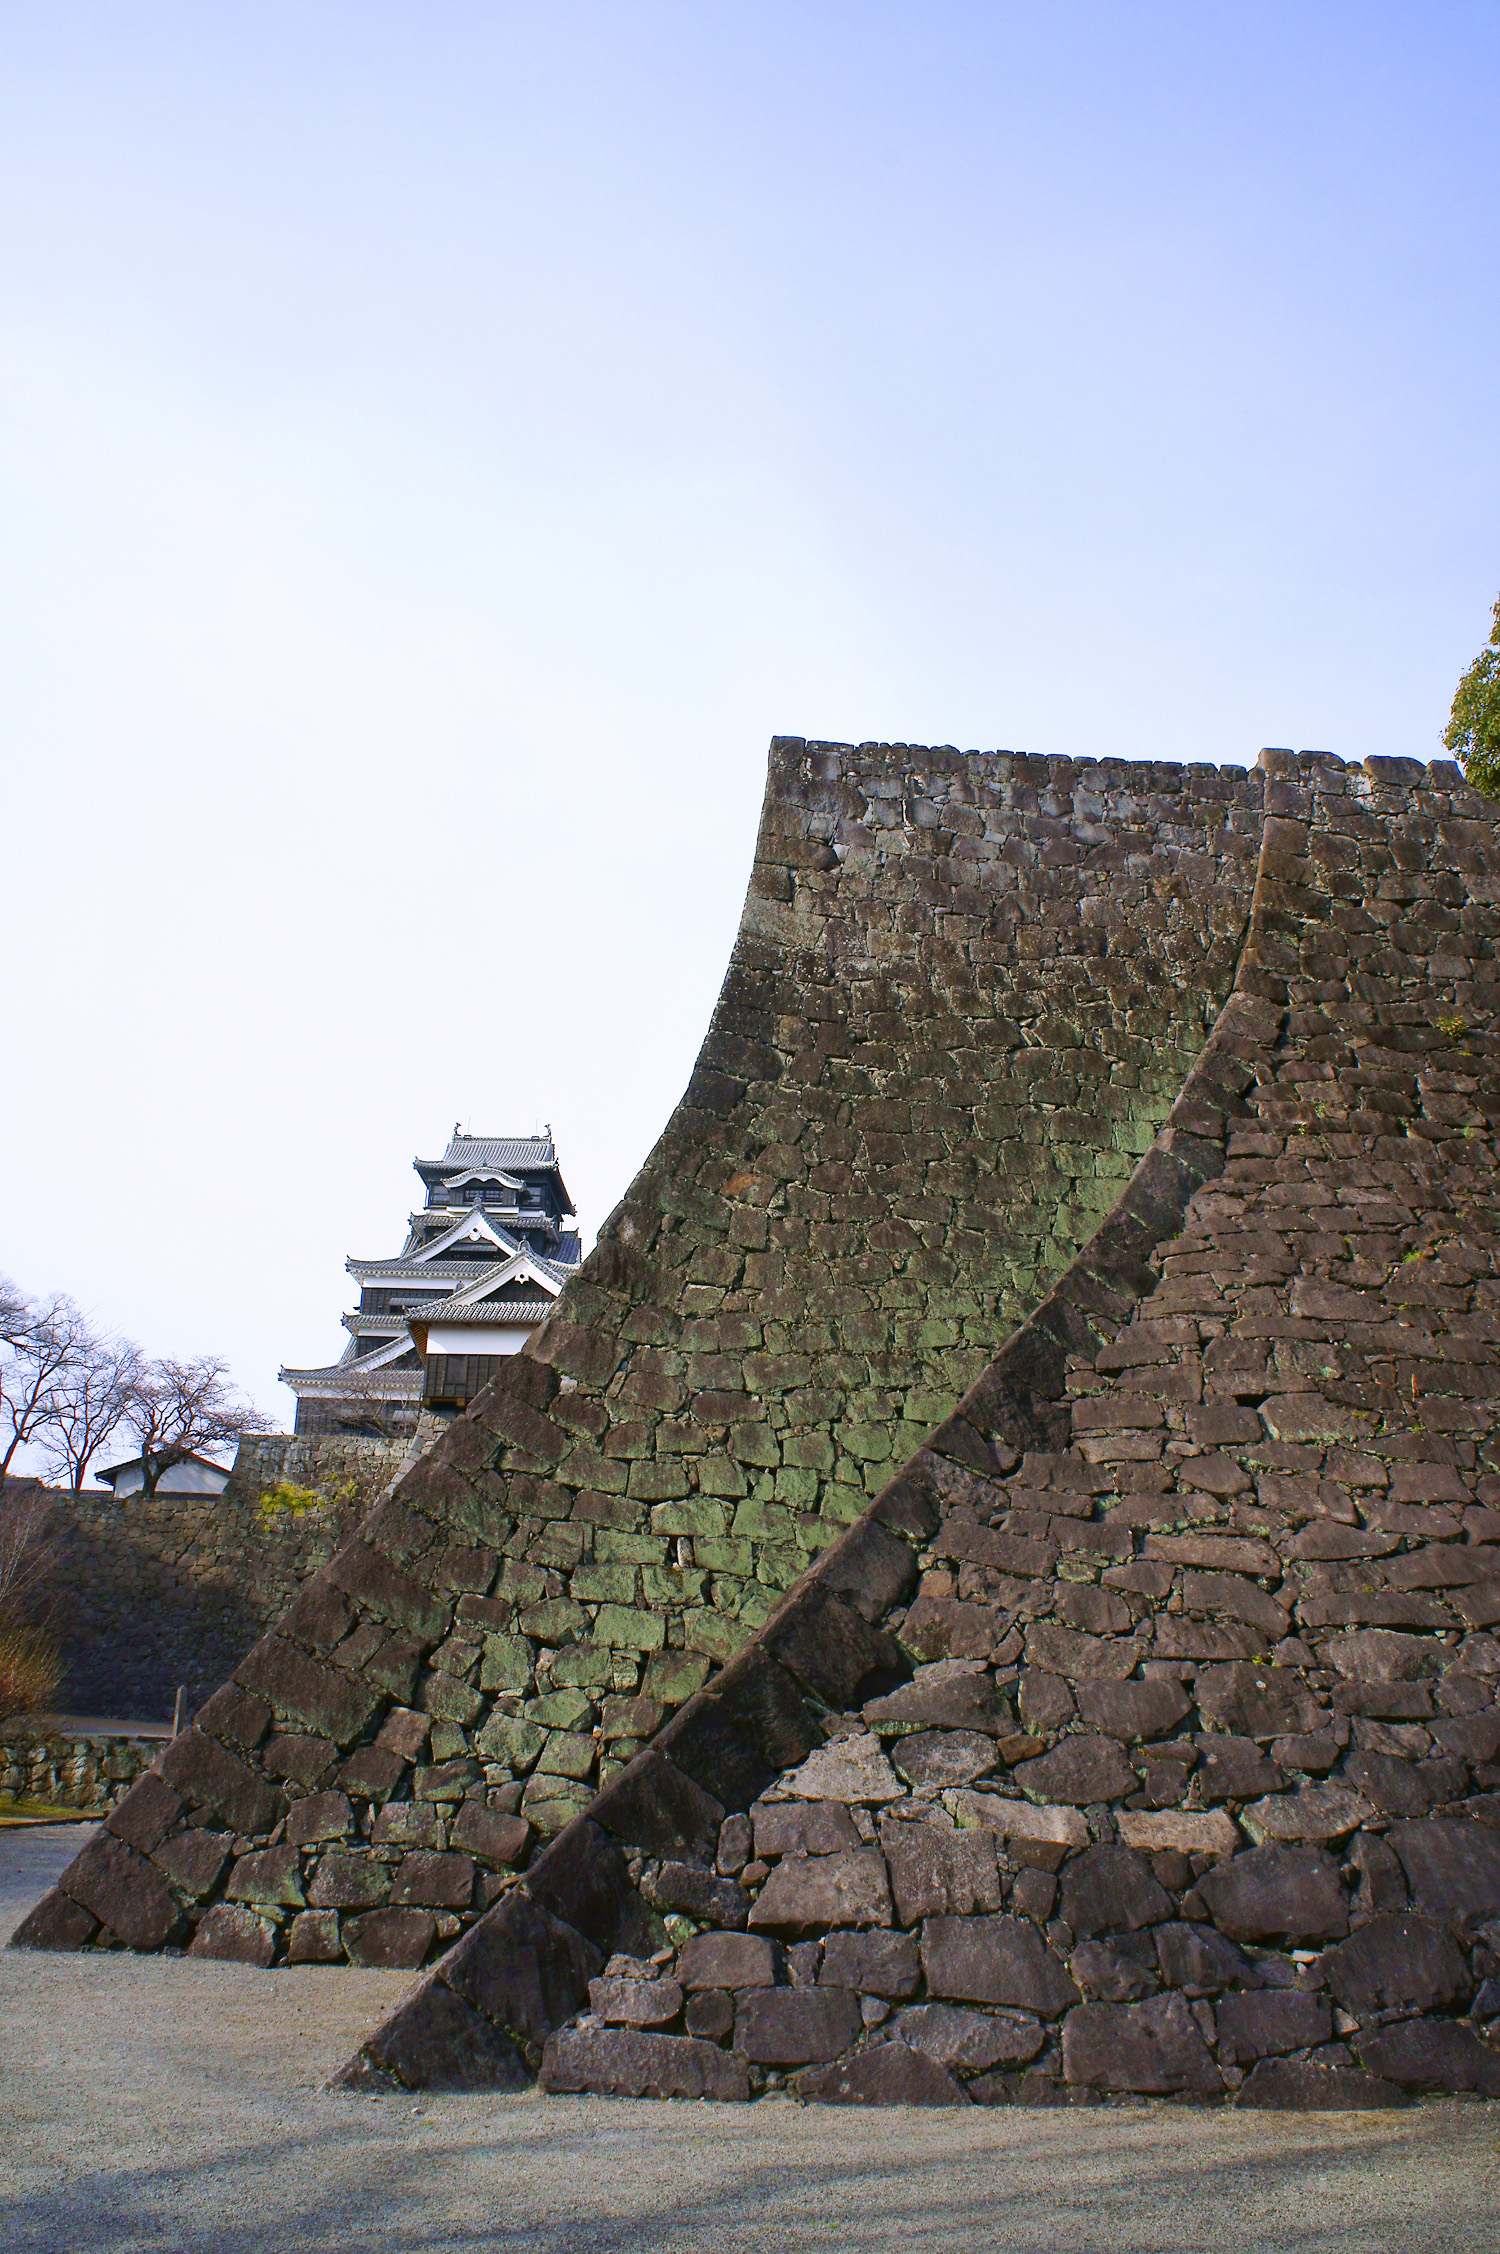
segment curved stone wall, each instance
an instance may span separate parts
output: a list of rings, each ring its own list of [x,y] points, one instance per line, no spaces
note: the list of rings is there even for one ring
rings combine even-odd
[[[1490,2087],[1497,2059],[1483,2039],[1500,1868],[1488,1786],[1497,1743],[1488,1478],[1494,812],[1447,766],[1278,760],[1256,775],[778,743],[746,925],[689,1095],[536,1349],[407,1477],[29,1920],[28,1940],[410,1962],[471,1925],[356,2067],[417,2082],[542,2078],[549,2086],[749,2093],[790,2078],[809,2097],[958,2103],[1127,2092],[1278,2103],[1397,2102],[1412,2087]],[[1213,1041],[1156,1133],[1233,975],[1255,881],[1255,928]]]

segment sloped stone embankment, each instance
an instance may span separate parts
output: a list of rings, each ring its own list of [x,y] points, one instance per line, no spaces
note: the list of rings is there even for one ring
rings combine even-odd
[[[780,2083],[831,2102],[1037,2102],[1128,2094],[1285,2105],[1393,2104],[1428,2088],[1495,2094],[1500,2062],[1485,2033],[1498,2011],[1500,1484],[1492,1470],[1494,816],[1450,767],[1278,757],[1254,778],[779,745],[745,932],[690,1094],[549,1331],[313,1584],[22,1930],[32,1945],[190,1945],[196,1952],[401,1959],[455,1940],[351,2074],[740,2097]]]

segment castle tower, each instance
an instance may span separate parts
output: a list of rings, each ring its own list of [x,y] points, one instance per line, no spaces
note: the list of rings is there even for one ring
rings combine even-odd
[[[542,1323],[581,1257],[579,1236],[565,1225],[574,1217],[551,1137],[485,1138],[455,1131],[443,1157],[412,1162],[423,1184],[424,1204],[409,1216],[407,1240],[398,1255],[382,1259],[350,1258],[345,1265],[359,1286],[358,1305],[343,1317],[350,1343],[337,1363],[317,1368],[283,1367],[278,1375],[297,1395],[296,1433],[404,1433],[414,1430],[420,1410],[460,1410]]]

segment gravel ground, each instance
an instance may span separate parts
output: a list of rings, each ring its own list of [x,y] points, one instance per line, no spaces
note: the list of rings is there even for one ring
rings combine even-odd
[[[859,2112],[778,2104],[747,2108],[484,2097],[375,2098],[329,2093],[321,2086],[406,1986],[408,1975],[301,1968],[270,1972],[172,1959],[0,1953],[0,2242],[13,2254],[149,2249],[154,2254],[450,2253],[484,2247],[522,2254],[768,2254],[833,2245],[848,2254],[1001,2248],[1021,2254],[1174,2254],[1191,2249],[1342,2254],[1500,2250],[1500,2110],[1459,2105],[1326,2117],[1148,2112]],[[0,1933],[7,1933],[86,1837],[81,1827],[0,1830]]]

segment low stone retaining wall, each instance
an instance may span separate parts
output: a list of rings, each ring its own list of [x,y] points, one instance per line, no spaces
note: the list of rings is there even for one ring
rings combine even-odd
[[[96,1811],[102,1816],[115,1807],[157,1757],[165,1739],[158,1737],[72,1731],[11,1721],[0,1723],[0,1815],[5,1801],[35,1801],[62,1808]]]

